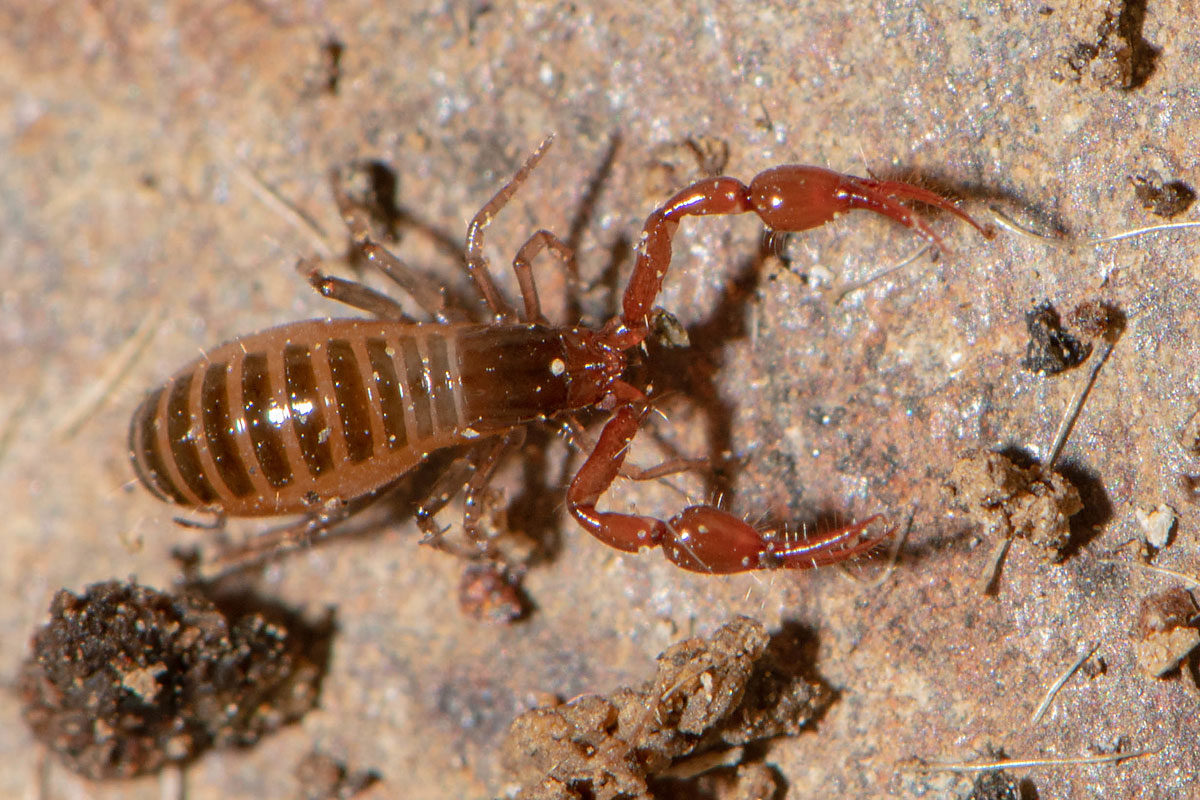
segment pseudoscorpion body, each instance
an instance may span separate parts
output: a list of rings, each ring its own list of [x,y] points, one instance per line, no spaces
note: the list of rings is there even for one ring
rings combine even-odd
[[[598,500],[619,474],[649,478],[685,467],[670,464],[646,471],[624,466],[625,456],[651,405],[642,390],[622,379],[628,353],[649,336],[649,317],[671,261],[673,235],[685,216],[755,213],[774,230],[797,231],[821,225],[848,210],[865,209],[890,217],[940,247],[941,240],[903,201],[915,201],[945,209],[987,234],[971,217],[940,195],[906,183],[860,179],[811,166],[781,166],[762,172],[748,185],[729,177],[705,179],[685,188],[646,218],[621,312],[600,328],[552,326],[543,318],[529,262],[545,248],[566,262],[574,257],[567,246],[546,230],[534,233],[513,259],[525,306],[519,316],[496,289],[482,248],[484,230],[546,152],[549,138],[471,222],[466,238],[467,269],[494,317],[490,323],[469,323],[450,318],[437,291],[427,292],[396,257],[371,240],[363,217],[338,189],[339,208],[364,256],[423,304],[434,322],[414,321],[394,300],[356,283],[310,271],[309,280],[321,293],[373,314],[377,319],[309,320],[245,336],[214,349],[148,396],[132,417],[130,453],[140,480],[163,500],[233,516],[306,514],[305,533],[322,529],[388,488],[435,450],[466,447],[466,531],[478,539],[480,494],[497,462],[531,422],[570,418],[573,412],[595,406],[612,414],[566,492],[567,509],[583,527],[607,545],[630,552],[657,545],[679,567],[699,572],[724,573],[775,567],[806,568],[845,560],[874,546],[880,540],[862,535],[875,517],[814,536],[759,529],[730,513],[709,505],[691,505],[669,520],[597,509]],[[417,512],[423,526],[450,495],[443,493]]]

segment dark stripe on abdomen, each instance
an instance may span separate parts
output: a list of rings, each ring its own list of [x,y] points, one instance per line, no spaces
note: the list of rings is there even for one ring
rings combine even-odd
[[[245,466],[238,454],[228,407],[227,381],[228,367],[227,363],[211,364],[204,375],[201,396],[205,435],[218,475],[235,497],[243,497],[253,492],[254,488]]]
[[[338,411],[347,447],[347,454],[350,462],[360,462],[373,455],[373,443],[370,422],[371,411],[363,381],[364,377],[349,341],[337,339],[328,341],[329,362]]]
[[[328,440],[329,433],[311,360],[311,352],[307,347],[300,345],[287,345],[284,350],[284,360],[288,401],[290,405],[291,416],[303,457],[311,475],[315,478],[332,469],[334,465],[331,447]]]
[[[190,413],[189,402],[194,376],[193,372],[178,378],[172,385],[167,408],[167,431],[171,454],[182,478],[203,505],[212,503],[217,497],[215,490],[205,475],[200,461],[198,448],[193,433],[193,421]]]
[[[292,483],[294,475],[288,462],[279,431],[271,421],[270,415],[274,406],[266,355],[262,353],[252,353],[245,356],[242,369],[243,412],[255,454],[264,476],[273,487],[280,488]],[[284,417],[283,408],[275,412]]]
[[[145,400],[139,410],[136,431],[131,429],[132,447],[136,471],[144,484],[161,497],[185,505],[191,505],[190,500],[171,482],[157,445],[157,431],[156,427],[157,411],[164,390],[160,389]]]
[[[393,359],[394,352],[383,339],[372,338],[367,340],[366,347],[374,376],[380,403],[385,435],[389,449],[395,450],[405,447],[408,441],[405,423],[402,387],[398,382]]]

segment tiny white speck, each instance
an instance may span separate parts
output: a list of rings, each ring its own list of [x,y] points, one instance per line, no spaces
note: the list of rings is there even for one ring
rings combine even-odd
[[[561,376],[565,371],[565,364],[563,360],[556,358],[550,363],[550,372],[555,376]]]

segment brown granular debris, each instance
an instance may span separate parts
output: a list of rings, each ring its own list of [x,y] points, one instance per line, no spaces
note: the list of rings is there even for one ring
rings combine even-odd
[[[58,755],[71,770],[92,779],[125,778],[158,770],[169,762],[187,762],[209,747],[250,745],[265,734],[299,717],[315,705],[322,668],[302,655],[297,636],[257,612],[229,617],[207,599],[187,594],[172,595],[134,584],[115,581],[91,585],[80,597],[62,589],[51,602],[51,621],[36,633],[20,681],[25,718],[37,738]]]
[[[298,763],[295,772],[295,778],[300,788],[300,799],[305,800],[351,800],[362,795],[370,788],[380,785],[381,778],[378,773],[372,770],[350,770],[341,762],[329,755],[317,752],[311,752]]]
[[[1063,27],[1075,40],[1058,54],[1066,70],[1056,70],[1052,75],[1059,80],[1084,81],[1099,88],[1132,90],[1143,86],[1154,70],[1159,52],[1142,35],[1145,18],[1145,3],[1128,0],[1107,0],[1070,9],[1070,15]]]
[[[1200,457],[1200,410],[1196,410],[1179,430],[1176,437],[1180,445],[1191,455]]]
[[[1080,330],[1082,335],[1095,339],[1104,337],[1113,338],[1123,331],[1126,322],[1123,311],[1105,302],[1092,300],[1083,302],[1074,308],[1067,316],[1067,324]]]
[[[1081,342],[1064,329],[1057,311],[1048,301],[1043,301],[1025,314],[1025,322],[1029,337],[1026,349],[1026,354],[1020,363],[1025,369],[1036,374],[1055,375],[1080,364],[1087,358],[1091,351],[1090,345]]]
[[[1179,180],[1166,181],[1156,174],[1150,175],[1138,175],[1130,178],[1137,199],[1142,205],[1144,209],[1157,216],[1168,218],[1177,216],[1187,210],[1195,200],[1195,191],[1187,184]]]
[[[965,510],[969,518],[978,523],[990,534],[997,534],[1006,538],[1017,537],[1026,538],[1046,551],[1051,560],[1061,560],[1070,537],[1069,518],[1084,508],[1078,490],[1059,473],[1047,470],[1037,464],[1022,468],[1006,455],[993,452],[973,452],[960,458],[951,472],[948,487],[956,504]]]
[[[1138,618],[1133,633],[1138,664],[1145,673],[1153,677],[1163,677],[1177,668],[1180,664],[1200,643],[1200,631],[1195,626],[1195,620],[1199,610],[1190,592],[1177,587],[1144,598],[1140,605]]]
[[[984,772],[975,779],[970,792],[963,800],[1021,800],[1022,795],[1017,780],[1003,770],[996,769]]]
[[[507,569],[493,563],[470,564],[464,571],[459,587],[459,606],[463,613],[475,620],[503,624],[514,622],[526,614],[527,606],[521,587],[522,571]]]
[[[649,782],[680,760],[707,752],[781,735],[795,735],[827,706],[832,696],[826,687],[796,674],[796,666],[767,648],[772,643],[761,623],[740,616],[718,630],[711,639],[691,638],[673,646],[659,656],[656,677],[638,688],[621,687],[609,696],[584,695],[566,704],[534,709],[516,718],[504,744],[504,762],[521,788],[516,796],[522,800],[610,800],[655,797]],[[727,785],[731,792],[750,788],[735,780]]]

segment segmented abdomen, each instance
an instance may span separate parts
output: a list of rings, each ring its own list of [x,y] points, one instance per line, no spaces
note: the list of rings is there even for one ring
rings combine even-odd
[[[275,515],[315,510],[332,500],[348,500],[363,496],[395,480],[435,449],[457,444],[477,432],[466,428],[456,343],[465,326],[413,325],[346,318],[293,323],[238,339],[219,347],[172,378],[144,401],[133,416],[130,433],[131,458],[142,482],[161,498],[189,506],[209,508],[233,515]]]

